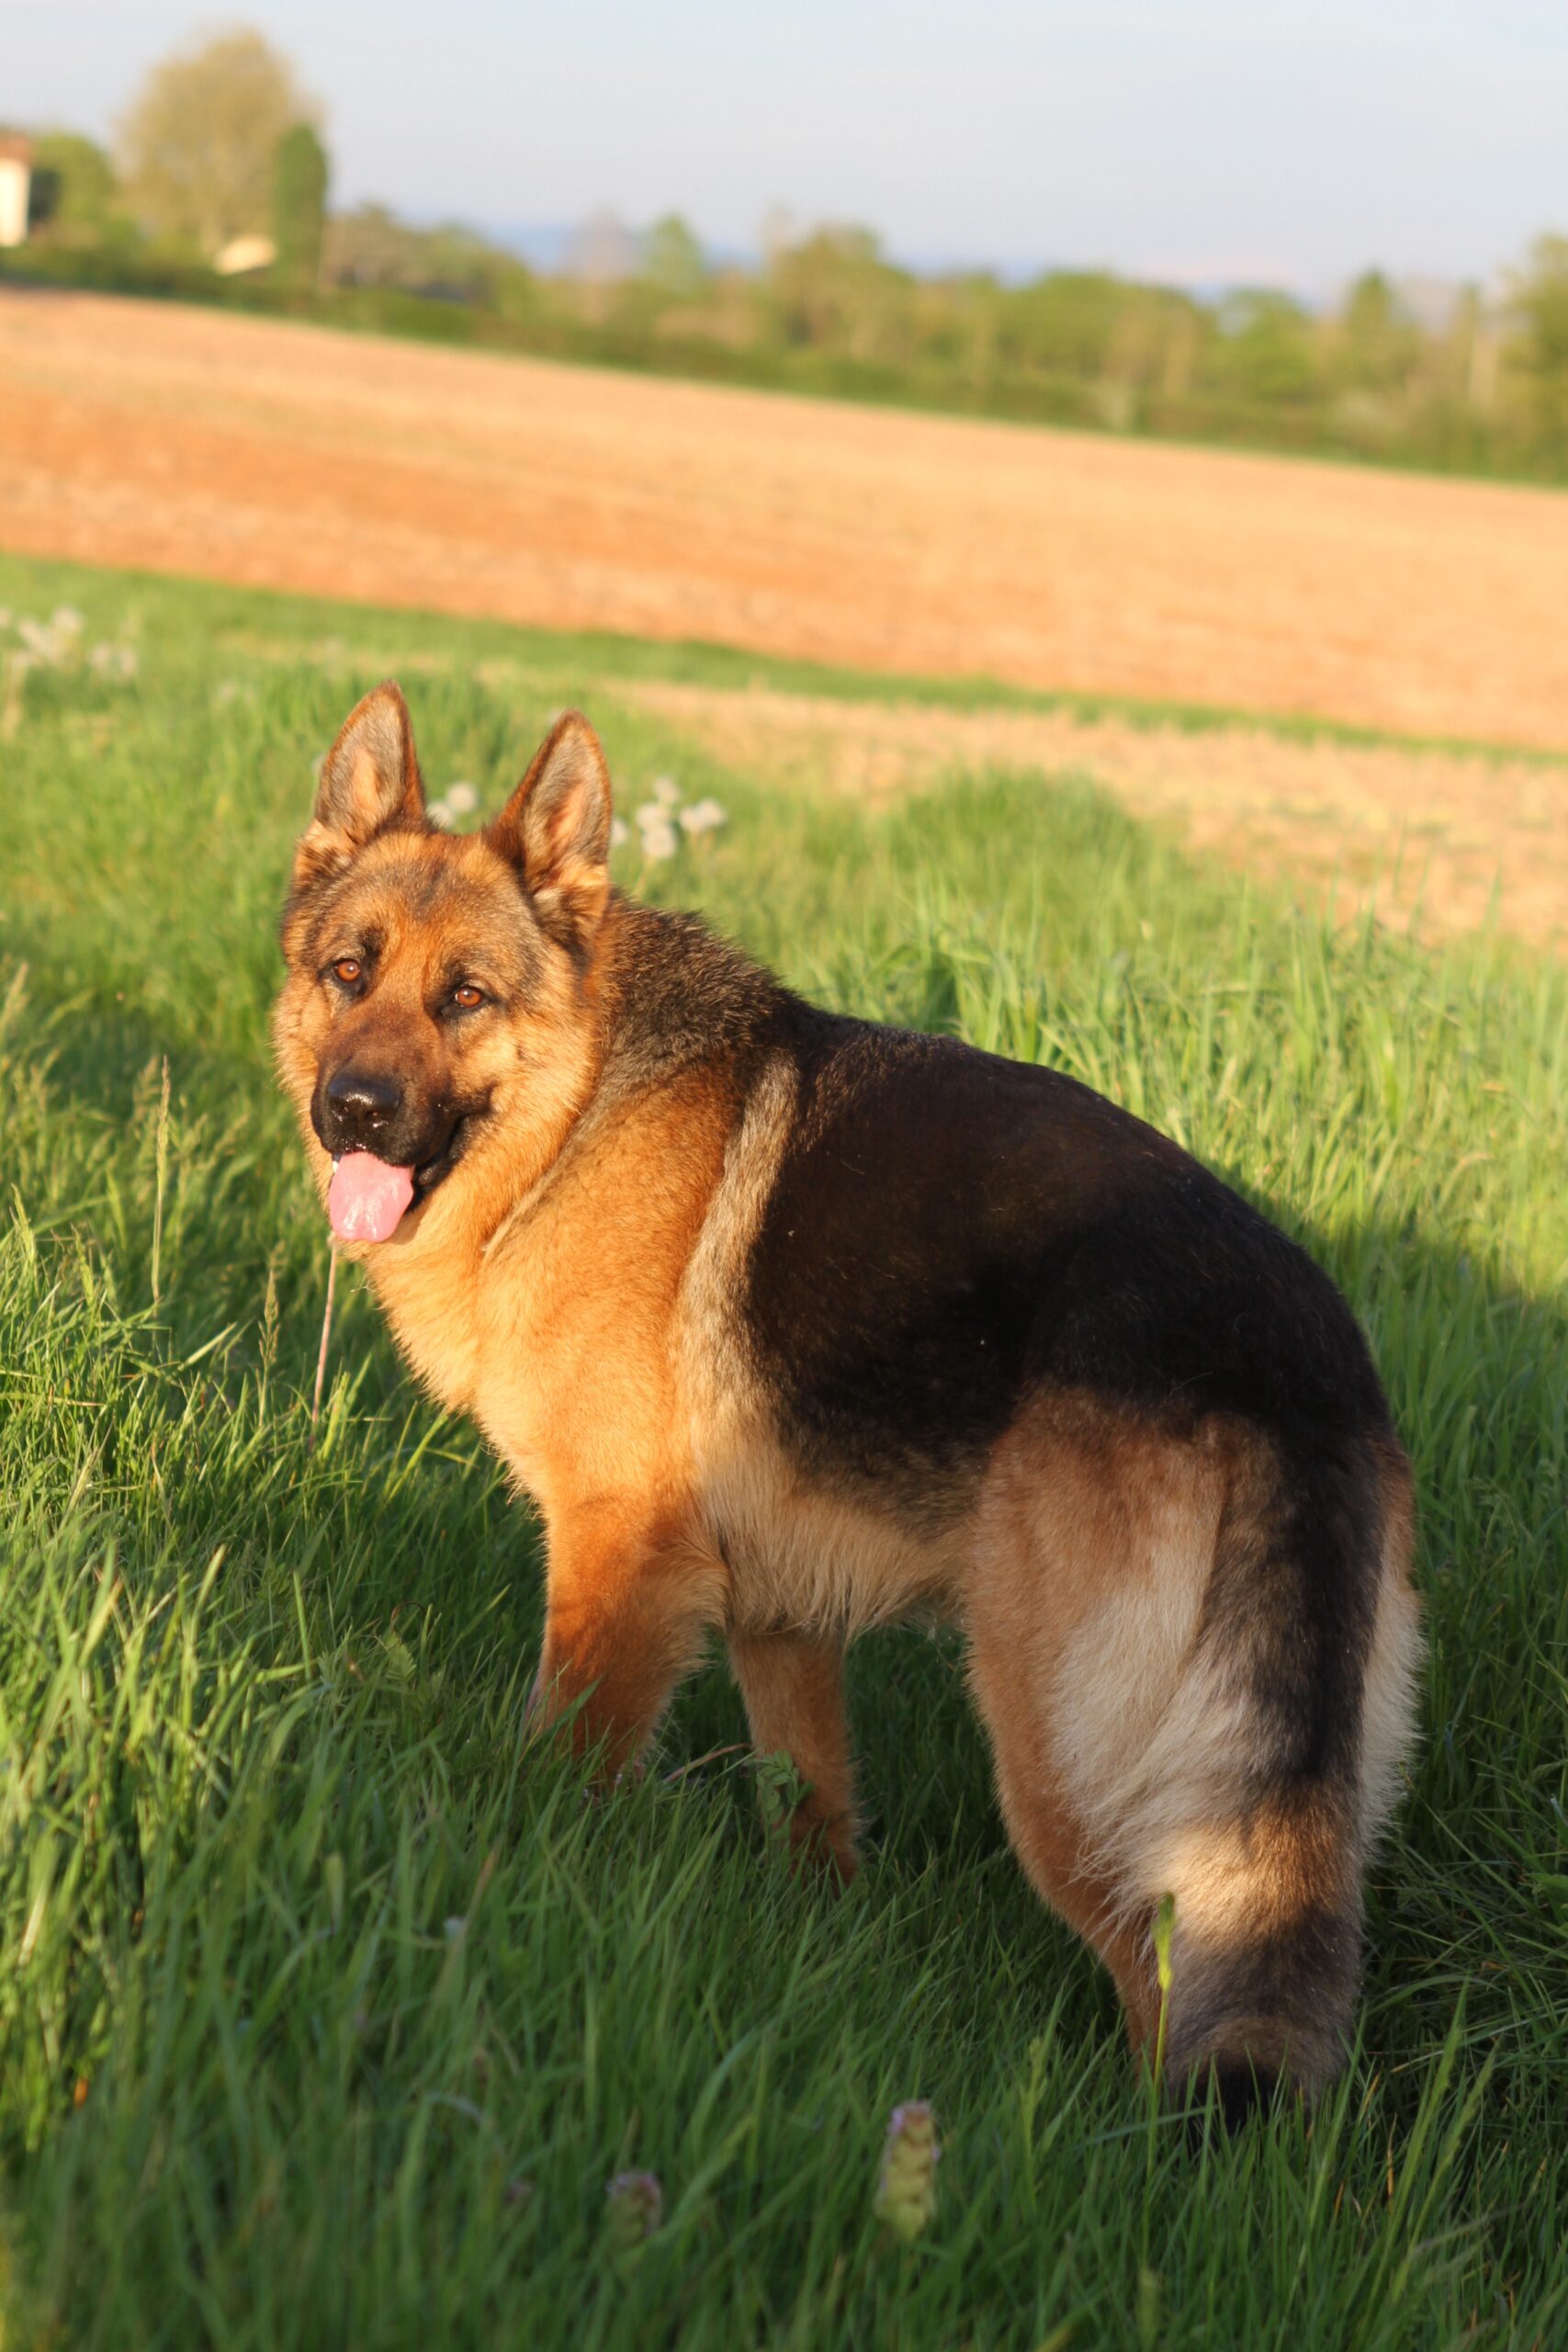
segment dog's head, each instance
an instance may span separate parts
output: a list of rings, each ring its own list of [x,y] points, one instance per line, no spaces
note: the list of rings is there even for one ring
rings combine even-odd
[[[298,846],[281,937],[288,968],[273,1024],[280,1070],[301,1117],[335,1236],[347,1243],[412,1239],[442,1201],[467,1193],[470,1211],[515,1193],[548,1164],[592,1080],[595,1047],[593,957],[609,895],[610,786],[597,737],[576,712],[559,718],[499,818],[474,836],[446,835],[428,821],[407,706],[396,684],[385,684],[357,705],[322,764],[313,820]]]

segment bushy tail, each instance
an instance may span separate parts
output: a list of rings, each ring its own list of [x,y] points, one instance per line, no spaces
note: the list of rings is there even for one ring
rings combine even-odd
[[[1338,2072],[1356,1998],[1360,1955],[1359,1839],[1341,1797],[1318,1788],[1260,1804],[1245,1816],[1192,1825],[1183,1851],[1170,1857],[1174,1914],[1164,2064],[1173,2085],[1213,2072],[1226,2115],[1237,2120],[1284,2075],[1312,2092]]]
[[[1270,1446],[1231,1486],[1196,1641],[1157,1740],[1159,1769],[1144,1778],[1145,1816],[1126,1856],[1138,1908],[1174,1898],[1164,2052],[1168,2079],[1201,2086],[1212,2070],[1225,2113],[1235,2120],[1283,2076],[1312,2093],[1341,2068],[1359,1988],[1362,1878],[1368,1851],[1390,1804],[1396,1767],[1409,1735],[1417,1634],[1406,1572],[1409,1541],[1408,1473],[1394,1449],[1360,1442],[1287,1454]]]

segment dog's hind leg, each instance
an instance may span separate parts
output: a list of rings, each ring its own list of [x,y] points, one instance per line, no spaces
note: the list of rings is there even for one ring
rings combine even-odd
[[[856,1871],[853,1780],[842,1689],[842,1650],[837,1644],[794,1633],[776,1632],[760,1635],[730,1633],[728,1654],[746,1704],[753,1748],[760,1758],[786,1752],[807,1789],[788,1817],[787,1833],[793,1858],[829,1865],[846,1883]]]
[[[1157,1991],[1147,1935],[1122,1923],[1116,1883],[1096,1868],[1089,1838],[1053,1752],[1051,1711],[1044,1698],[1050,1679],[1036,1670],[1037,1645],[1014,1638],[1019,1630],[1010,1611],[987,1605],[971,1614],[971,1683],[990,1736],[998,1803],[1013,1850],[1038,1894],[1087,1941],[1112,1977],[1134,2053],[1146,2046],[1157,2015]]]
[[[1066,1400],[1029,1411],[998,1448],[980,1502],[965,1605],[971,1686],[992,1742],[998,1800],[1013,1848],[1037,1892],[1089,1942],[1114,1979],[1134,2051],[1147,2043],[1156,2023],[1157,1996],[1146,1915],[1129,1917],[1115,1863],[1097,1834],[1077,1752],[1075,1714],[1087,1694],[1062,1685],[1063,1666],[1085,1623],[1114,1622],[1113,1672],[1091,1694],[1096,1722],[1110,1743],[1136,1742],[1143,1723],[1163,1704],[1196,1628],[1221,1506],[1220,1479],[1162,1458],[1165,1448],[1128,1446],[1098,1411]]]
[[[1157,2025],[1152,1927],[1164,1897],[1173,1901],[1172,1980],[1163,2061],[1172,2086],[1215,2084],[1229,2117],[1283,2075],[1311,2093],[1339,2071],[1352,2017],[1360,1946],[1360,1875],[1408,1734],[1416,1619],[1407,1583],[1408,1476],[1390,1440],[1300,1430],[1285,1440],[1218,1418],[1180,1440],[1079,1400],[1059,1399],[1033,1410],[998,1448],[978,1519],[967,1609],[974,1687],[993,1738],[1000,1797],[1016,1849],[1038,1888],[1090,1941],[1117,1977],[1134,2044],[1148,2051]]]
[[[693,1539],[680,1518],[647,1513],[633,1503],[599,1502],[558,1514],[549,1523],[546,1628],[540,1667],[529,1709],[547,1724],[569,1716],[571,1747],[581,1755],[602,1747],[604,1769],[614,1776],[636,1765],[675,1687],[699,1662],[708,1633],[724,1620],[728,1578],[723,1565]]]

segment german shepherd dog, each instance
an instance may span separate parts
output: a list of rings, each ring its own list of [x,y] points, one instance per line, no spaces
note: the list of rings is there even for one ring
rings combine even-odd
[[[1409,1734],[1418,1631],[1411,1584],[1412,1481],[1363,1339],[1338,1292],[1305,1254],[1176,1145],[1064,1074],[817,1010],[689,916],[640,906],[610,886],[611,786],[597,737],[575,712],[559,718],[500,816],[470,837],[429,824],[404,697],[389,683],[359,703],[325,761],[285,911],[275,1050],[335,1238],[366,1269],[404,1355],[443,1406],[469,1414],[541,1510],[547,1538],[547,1618],[533,1709],[614,1775],[636,1766],[674,1688],[722,1630],[759,1753],[788,1752],[805,1787],[788,1835],[845,1880],[855,1869],[855,1800],[841,1687],[844,1645],[860,1630],[915,1614],[961,1627],[1010,1838],[1032,1882],[1111,1971],[1135,2050],[1154,2052],[1159,2005],[1152,1928],[1165,1897],[1174,1900],[1165,2064],[1173,2084],[1213,2076],[1226,2114],[1241,2114],[1283,2077],[1311,2093],[1339,2069],[1357,1989],[1363,1871]]]

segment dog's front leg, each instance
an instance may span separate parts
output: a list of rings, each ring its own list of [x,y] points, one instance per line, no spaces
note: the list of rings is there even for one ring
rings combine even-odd
[[[553,1515],[549,1527],[546,1628],[541,1662],[529,1709],[547,1724],[570,1716],[570,1743],[580,1756],[602,1748],[603,1769],[614,1778],[636,1764],[675,1687],[700,1659],[705,1634],[724,1620],[727,1577],[723,1565],[694,1540],[682,1516],[616,1497]]]

